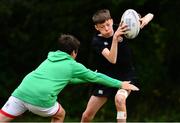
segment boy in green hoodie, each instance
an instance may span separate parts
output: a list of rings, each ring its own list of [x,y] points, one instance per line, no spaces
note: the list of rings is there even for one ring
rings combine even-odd
[[[67,84],[75,84],[89,82],[97,83],[105,85],[111,87],[121,88],[133,90],[138,90],[138,88],[128,82],[123,82],[119,80],[111,78],[103,74],[96,72],[91,71],[81,64],[75,61],[80,43],[74,36],[62,34],[58,40],[58,50],[54,52],[49,52],[47,59],[40,64],[35,70],[26,75],[19,86],[15,90],[0,111],[0,121],[2,122],[11,121],[16,117],[22,114],[28,110],[37,115],[45,117],[52,117],[51,122],[63,122],[65,115],[65,111],[61,105],[57,101],[57,96]]]

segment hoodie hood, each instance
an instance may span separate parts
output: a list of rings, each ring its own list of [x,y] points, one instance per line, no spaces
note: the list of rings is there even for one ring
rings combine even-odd
[[[48,55],[48,60],[52,61],[53,62],[59,61],[67,59],[73,59],[70,55],[64,52],[57,50],[59,51],[52,52],[54,51],[49,52]]]

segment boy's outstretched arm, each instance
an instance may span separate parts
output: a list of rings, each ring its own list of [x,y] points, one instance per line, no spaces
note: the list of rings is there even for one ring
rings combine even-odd
[[[145,17],[140,18],[140,27],[141,29],[145,26],[153,19],[154,15],[151,13],[149,13],[144,16]]]

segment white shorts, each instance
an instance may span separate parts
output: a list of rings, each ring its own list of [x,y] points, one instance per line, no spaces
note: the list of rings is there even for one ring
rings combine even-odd
[[[13,118],[22,114],[26,111],[28,110],[33,113],[44,117],[52,116],[56,114],[60,109],[60,105],[57,101],[55,104],[55,105],[49,108],[44,108],[37,106],[32,105],[25,102],[15,97],[11,96],[10,97],[6,103],[5,104],[0,111],[0,113],[1,113],[8,117]]]

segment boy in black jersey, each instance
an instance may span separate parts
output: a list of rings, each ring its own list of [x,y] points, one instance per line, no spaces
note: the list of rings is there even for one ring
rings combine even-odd
[[[128,29],[127,25],[123,24],[124,23],[120,24],[116,31],[114,31],[113,26],[113,20],[111,17],[109,10],[105,9],[97,11],[93,16],[92,19],[95,25],[95,29],[100,33],[93,37],[92,44],[94,58],[93,60],[93,64],[97,71],[105,74],[120,80],[127,81],[131,81],[133,84],[136,77],[132,61],[131,52],[130,47],[129,49],[128,43],[124,38],[123,40],[123,35],[125,34]],[[115,97],[115,103],[117,111],[117,121],[120,122],[126,122],[127,115],[126,110],[126,99],[129,94],[130,94],[130,90],[126,90],[122,89],[119,90],[114,88],[110,88],[105,86],[99,85],[95,85],[92,92],[92,96],[90,98],[85,111],[84,112],[81,119],[81,122],[90,122],[94,117],[98,110],[106,103],[107,99],[111,97]],[[150,13],[140,19],[141,27],[142,28],[146,25],[152,20],[153,16],[154,15]]]

